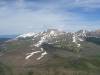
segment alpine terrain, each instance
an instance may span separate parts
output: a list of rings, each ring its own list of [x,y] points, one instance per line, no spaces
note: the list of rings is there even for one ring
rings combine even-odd
[[[47,29],[49,30],[37,33],[32,32],[23,34],[9,40],[8,38],[8,40],[1,43],[0,44],[0,75],[99,75],[100,73],[100,30],[92,31],[84,30],[80,30],[76,32],[67,32],[55,29]]]

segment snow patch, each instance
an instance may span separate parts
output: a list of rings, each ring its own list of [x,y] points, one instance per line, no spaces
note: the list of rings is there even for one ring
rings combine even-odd
[[[56,33],[53,31],[51,31],[50,34],[53,35]]]
[[[40,51],[35,51],[37,52],[28,53],[25,55],[29,55],[24,58],[27,59],[28,59],[35,54],[42,52]]]
[[[43,52],[39,58],[36,59],[39,60],[43,58],[46,54],[49,54],[46,52],[47,51]]]
[[[58,35],[57,32],[56,32],[52,30],[50,33],[50,36],[57,36]],[[60,34],[60,33],[59,32],[59,34]]]
[[[73,38],[73,39],[72,43],[73,42],[78,45],[76,46],[79,47],[81,46],[81,44],[78,44],[77,39],[78,38],[79,41],[83,41],[81,38],[76,37],[75,33],[72,38]]]
[[[35,35],[37,33],[31,32],[29,33],[23,34],[16,37],[17,38],[22,38],[31,37]]]
[[[38,47],[41,46],[42,43],[47,41],[46,40],[47,35],[44,36],[40,38],[42,39],[36,44],[34,46]]]
[[[79,38],[77,39],[80,41],[85,41],[83,39]]]
[[[73,41],[71,42],[76,42],[76,38],[74,34],[73,36]]]
[[[87,37],[86,36],[86,32],[87,31],[83,30],[83,36]]]
[[[81,45],[82,44],[77,44],[77,47],[80,47]]]
[[[35,39],[38,35],[39,37],[39,33],[38,33],[34,35],[34,37]]]
[[[28,53],[26,54],[27,56],[25,57],[25,59],[28,59],[33,56],[34,54],[37,54],[37,53],[42,53],[41,56],[36,59],[39,60],[42,59],[46,54],[49,54],[45,51],[45,52],[43,52],[44,51],[43,48],[40,48],[41,49],[41,51],[35,51],[36,52]],[[43,53],[42,52],[43,52]]]

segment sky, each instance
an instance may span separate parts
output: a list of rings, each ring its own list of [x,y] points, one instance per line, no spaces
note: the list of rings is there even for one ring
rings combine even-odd
[[[76,31],[82,29],[91,30],[100,29],[100,0],[0,0],[0,35],[9,34],[20,34],[30,32],[38,32],[51,28],[56,28],[61,30],[70,31]]]

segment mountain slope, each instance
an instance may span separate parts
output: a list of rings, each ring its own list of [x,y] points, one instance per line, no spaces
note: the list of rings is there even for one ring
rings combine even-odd
[[[51,73],[50,71],[52,71],[52,74],[49,75],[55,75],[56,71],[62,74],[59,75],[63,75],[63,73],[66,74],[64,75],[69,74],[64,72],[62,71],[68,71],[68,69],[71,73],[72,71],[76,73],[74,74],[81,73],[83,74],[81,75],[86,75],[86,74],[90,75],[92,74],[90,73],[97,73],[94,75],[98,75],[98,73],[100,69],[99,67],[100,67],[99,63],[100,63],[99,57],[100,55],[100,45],[93,42],[87,41],[87,39],[89,36],[87,31],[81,30],[77,32],[68,32],[60,31],[56,29],[50,29],[48,30],[43,32],[35,33],[29,34],[31,35],[24,34],[25,37],[24,37],[21,35],[20,35],[16,38],[6,42],[1,45],[0,46],[0,62],[7,65],[8,67],[9,65],[12,70],[13,68],[14,74],[12,75],[32,75],[41,75],[41,72],[44,72],[44,75],[46,74],[47,70]],[[88,74],[88,70],[93,71]],[[55,73],[54,70],[54,69],[56,69]],[[85,74],[83,73],[87,73]],[[34,74],[33,73],[34,71]]]

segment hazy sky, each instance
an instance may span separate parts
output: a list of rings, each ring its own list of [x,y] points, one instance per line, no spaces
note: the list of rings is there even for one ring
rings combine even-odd
[[[0,0],[0,34],[14,34],[18,33],[35,32],[42,31],[48,28],[56,28],[68,31],[75,31],[81,29],[87,29],[91,30],[95,29],[100,28],[100,0]]]

